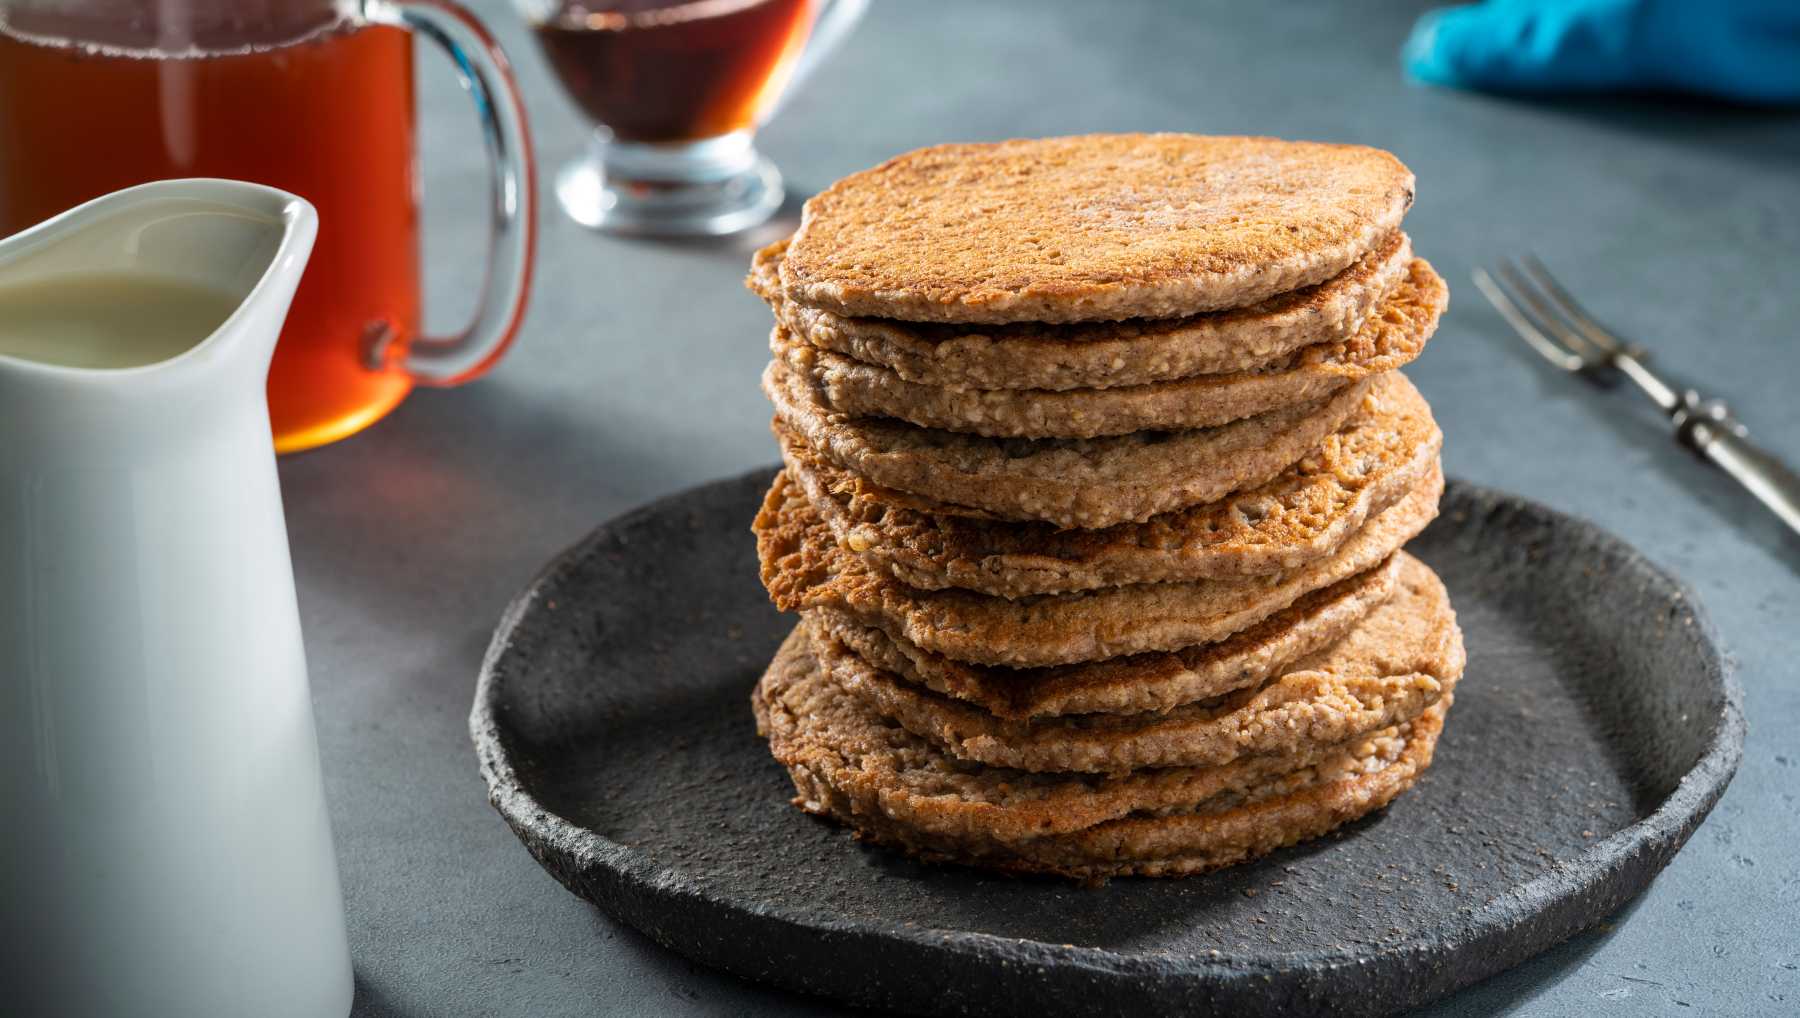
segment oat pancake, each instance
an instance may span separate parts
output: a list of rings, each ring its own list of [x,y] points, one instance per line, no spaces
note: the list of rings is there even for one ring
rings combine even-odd
[[[1400,583],[1395,595],[1360,621],[1342,640],[1297,662],[1266,683],[1207,700],[1147,714],[1091,714],[1030,721],[999,719],[978,707],[936,694],[868,661],[812,624],[813,656],[838,684],[862,697],[870,707],[960,760],[1032,771],[1070,771],[1116,774],[1152,767],[1220,765],[1243,756],[1290,754],[1300,749],[1340,743],[1412,719],[1437,700],[1462,672],[1465,651],[1443,586],[1425,565],[1400,552]]]
[[[1271,364],[1246,371],[1198,375],[1144,385],[1075,390],[979,389],[925,385],[906,381],[893,371],[797,341],[779,324],[771,336],[771,350],[797,372],[807,373],[831,409],[851,415],[889,417],[926,427],[993,437],[1082,438],[1211,427],[1283,407],[1320,400],[1355,381],[1405,366],[1423,350],[1447,304],[1448,289],[1426,261],[1415,258],[1405,279],[1350,340],[1308,346]]]
[[[794,302],[840,314],[942,322],[1061,322],[1176,317],[1244,305],[1328,279],[1346,269],[1397,229],[1413,198],[1413,174],[1391,154],[1371,148],[1260,138],[1154,134],[1106,135],[938,146],[909,153],[841,180],[809,200],[780,268],[783,294]]]
[[[1061,390],[1145,384],[1196,375],[1242,371],[1264,366],[1303,347],[1348,340],[1408,273],[1413,255],[1408,237],[1397,231],[1347,270],[1322,283],[1278,295],[1248,307],[1185,318],[1054,325],[1036,323],[975,327],[847,317],[789,302],[781,295],[778,271],[788,240],[779,241],[756,254],[748,284],[772,307],[777,321],[795,336],[819,348],[889,369],[909,383],[982,389],[1032,389]]]
[[[1281,409],[1217,427],[1175,432],[1149,432],[1095,439],[995,439],[924,428],[881,418],[860,418],[830,411],[808,378],[775,359],[764,372],[763,385],[783,425],[806,440],[821,456],[882,486],[935,501],[938,511],[1016,520],[1039,520],[1065,527],[1101,528],[1211,501],[1238,489],[1264,484],[1313,450],[1357,410],[1374,379],[1353,383],[1321,402]]]
[[[933,512],[929,502],[889,490],[832,464],[777,421],[776,430],[790,477],[800,485],[839,541],[879,569],[919,589],[965,588],[1005,597],[1064,592],[1134,583],[1188,580],[1294,569],[1327,555],[1366,522],[1422,483],[1436,467],[1442,437],[1423,398],[1400,373],[1378,377],[1360,409],[1316,449],[1268,483],[1212,502],[1100,530],[1065,530],[1050,524],[991,521]]]
[[[1304,596],[1285,609],[1221,641],[1170,652],[1152,652],[1072,665],[1026,669],[967,664],[934,654],[829,608],[807,611],[816,632],[849,648],[874,667],[890,672],[926,689],[973,705],[1000,719],[1023,720],[1078,714],[1136,714],[1168,710],[1264,683],[1301,658],[1334,645],[1375,609],[1386,603],[1397,589],[1400,558],[1396,554],[1380,566]]]
[[[1451,697],[1445,696],[1413,722],[1335,747],[1321,747],[1289,757],[1245,757],[1220,767],[1155,769],[1117,777],[1034,773],[974,766],[947,757],[925,740],[893,725],[827,678],[814,662],[804,625],[787,639],[751,697],[759,731],[794,780],[799,808],[849,824],[865,839],[901,847],[922,857],[1018,872],[1045,872],[1091,880],[1124,875],[1179,875],[1219,868],[1318,834],[1384,806],[1427,767]]]
[[[1177,583],[1155,583],[1011,600],[960,590],[919,591],[871,569],[860,556],[839,545],[798,486],[779,473],[754,522],[763,582],[777,608],[792,611],[828,608],[934,653],[969,663],[1030,667],[1075,663],[1159,650],[1168,651],[1221,640],[1286,608],[1306,594],[1371,569],[1423,529],[1435,515],[1442,484],[1441,473],[1364,526],[1332,555],[1293,572]]]

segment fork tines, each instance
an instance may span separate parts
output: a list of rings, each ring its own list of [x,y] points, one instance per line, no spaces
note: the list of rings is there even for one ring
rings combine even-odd
[[[1501,260],[1492,274],[1478,266],[1472,273],[1475,284],[1529,346],[1552,364],[1566,371],[1578,372],[1606,365],[1606,352],[1566,324],[1567,319],[1550,310],[1552,306],[1563,307],[1553,298],[1567,294],[1556,286],[1548,297],[1509,260]]]
[[[1613,368],[1628,377],[1667,413],[1680,408],[1681,394],[1644,364],[1645,353],[1638,347],[1606,330],[1555,280],[1538,260],[1528,255],[1518,264],[1502,259],[1491,274],[1479,267],[1473,271],[1474,282],[1520,335],[1541,356],[1563,370],[1583,373],[1593,381],[1610,384],[1616,377]]]

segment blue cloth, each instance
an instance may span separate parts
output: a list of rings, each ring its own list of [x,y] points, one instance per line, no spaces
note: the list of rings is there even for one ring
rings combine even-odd
[[[1677,90],[1745,102],[1783,104],[1800,102],[1800,0],[1490,0],[1484,3],[1433,10],[1420,18],[1404,47],[1401,60],[1408,74],[1427,83],[1492,91],[1533,93]]]

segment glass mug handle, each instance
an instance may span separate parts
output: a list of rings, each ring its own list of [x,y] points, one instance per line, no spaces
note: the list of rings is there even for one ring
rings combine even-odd
[[[869,0],[822,0],[823,6],[815,21],[806,45],[795,61],[787,82],[769,108],[762,113],[759,122],[767,122],[784,106],[787,100],[835,48],[847,38],[868,7]]]
[[[475,103],[492,172],[490,244],[483,288],[473,319],[462,332],[447,336],[420,335],[410,341],[401,367],[422,385],[453,386],[476,378],[493,366],[509,347],[523,319],[534,263],[537,197],[535,163],[520,93],[508,61],[492,36],[475,16],[451,0],[363,0],[361,13],[364,21],[403,28],[440,46],[453,62],[460,82]],[[371,369],[388,368],[396,335],[390,327],[375,325],[364,348]]]

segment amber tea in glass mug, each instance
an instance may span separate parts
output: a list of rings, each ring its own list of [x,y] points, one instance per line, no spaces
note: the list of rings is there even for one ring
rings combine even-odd
[[[846,34],[865,9],[867,0],[515,0],[566,92],[598,126],[590,152],[560,172],[556,191],[565,211],[582,224],[615,232],[672,235],[727,234],[769,219],[784,199],[780,175],[752,146],[753,131],[773,113],[780,100]]]
[[[523,112],[504,57],[475,18],[447,0],[179,0],[0,0],[0,235],[11,234],[99,195],[153,179],[221,176],[270,185],[305,196],[320,212],[318,240],[273,358],[268,395],[277,449],[293,452],[353,434],[394,408],[416,384],[455,384],[476,376],[498,359],[519,325],[529,284],[533,240],[534,178]],[[487,290],[468,330],[447,339],[421,335],[421,288],[412,39],[417,32],[447,48],[477,102],[495,173]]]

